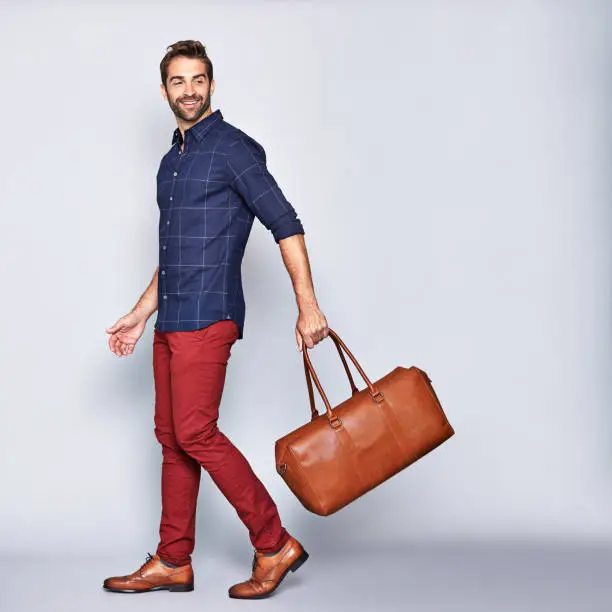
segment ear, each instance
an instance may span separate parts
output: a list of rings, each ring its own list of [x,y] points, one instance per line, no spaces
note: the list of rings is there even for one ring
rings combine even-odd
[[[211,96],[214,92],[215,88],[215,80],[213,79],[210,84],[210,94]]]
[[[167,93],[163,83],[160,83],[160,89],[162,96],[166,101],[167,99]]]

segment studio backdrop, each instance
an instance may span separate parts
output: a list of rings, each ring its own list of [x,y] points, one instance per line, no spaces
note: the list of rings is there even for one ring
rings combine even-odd
[[[610,6],[601,2],[253,2],[183,2],[180,13],[168,5],[13,2],[0,7],[0,47],[4,88],[0,101],[2,220],[0,224],[1,288],[0,553],[10,555],[40,551],[123,553],[130,559],[155,546],[159,528],[161,451],[153,432],[152,318],[133,355],[120,359],[109,351],[105,329],[134,306],[157,266],[156,171],[177,124],[159,90],[159,64],[168,44],[187,37],[203,41],[213,61],[216,87],[211,106],[265,146],[269,168],[303,222],[317,299],[332,328],[342,337],[373,381],[398,365],[416,365],[428,373],[457,435],[432,453],[332,517],[318,517],[304,510],[275,471],[273,441],[310,419],[302,358],[295,345],[296,306],[291,283],[271,234],[256,220],[242,267],[247,310],[244,337],[232,349],[218,427],[242,450],[273,496],[288,530],[316,547],[345,548],[389,541],[507,538],[612,538],[611,332],[610,79]],[[204,471],[198,506],[196,554],[230,545],[248,549],[247,531]],[[311,357],[332,404],[346,399],[349,388],[331,340],[314,348]]]

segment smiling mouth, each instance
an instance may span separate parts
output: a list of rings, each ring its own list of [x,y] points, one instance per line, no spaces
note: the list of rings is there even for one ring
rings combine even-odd
[[[188,106],[193,106],[199,101],[195,100],[192,100],[194,101],[181,101],[181,104]]]

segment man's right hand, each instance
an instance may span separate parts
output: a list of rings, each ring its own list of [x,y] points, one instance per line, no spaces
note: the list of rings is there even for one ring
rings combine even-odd
[[[132,353],[137,342],[143,333],[145,329],[147,318],[132,311],[128,314],[122,317],[111,327],[106,329],[106,333],[111,334],[109,338],[109,348],[118,356],[126,356]]]

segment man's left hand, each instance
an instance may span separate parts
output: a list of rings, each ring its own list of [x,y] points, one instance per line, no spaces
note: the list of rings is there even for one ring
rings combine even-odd
[[[312,348],[329,334],[329,329],[325,316],[317,306],[300,307],[295,331],[298,350],[302,351],[305,344],[308,348]]]

